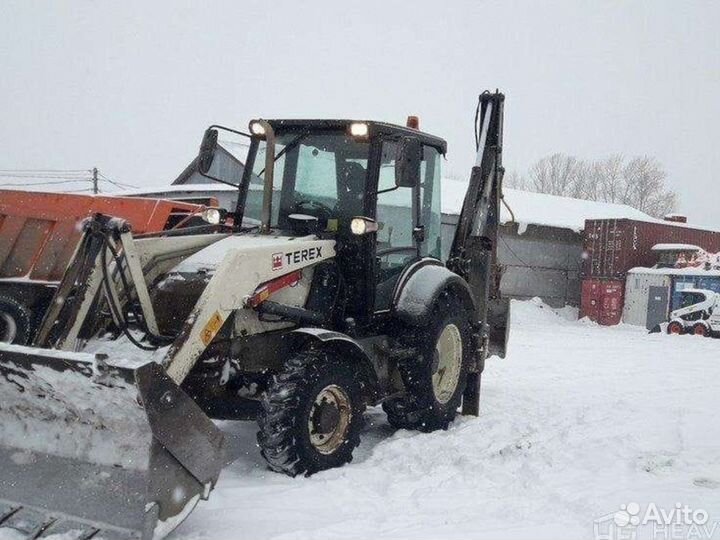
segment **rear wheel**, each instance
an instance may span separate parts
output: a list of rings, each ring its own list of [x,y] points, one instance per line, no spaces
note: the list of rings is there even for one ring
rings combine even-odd
[[[681,335],[685,333],[685,328],[679,321],[673,321],[668,324],[667,329],[667,333],[673,335]]]
[[[418,354],[400,363],[400,369],[406,389],[406,396],[386,401],[383,406],[391,425],[397,428],[414,429],[427,432],[446,428],[456,415],[466,383],[471,357],[471,331],[470,320],[461,304],[454,298],[447,296],[439,301],[434,310],[431,322],[425,327],[410,332]]]
[[[692,334],[695,335],[705,337],[709,337],[710,333],[709,329],[706,324],[700,323],[696,323],[692,328]]]
[[[354,448],[359,444],[364,403],[356,369],[351,363],[334,357],[333,353],[321,350],[308,350],[297,354],[286,363],[283,371],[274,377],[262,400],[262,411],[259,418],[258,442],[263,456],[273,470],[291,475],[308,474],[339,466],[351,461]]]
[[[15,299],[8,296],[0,296],[0,342],[24,345],[29,342],[32,322],[32,315],[29,309]]]

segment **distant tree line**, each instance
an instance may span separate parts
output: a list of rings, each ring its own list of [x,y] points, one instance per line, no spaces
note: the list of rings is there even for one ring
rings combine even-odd
[[[667,172],[655,158],[645,156],[629,158],[618,154],[604,159],[586,160],[560,153],[556,153],[539,160],[532,165],[526,174],[508,172],[505,176],[504,186],[508,187],[549,194],[597,201],[626,204],[653,216],[661,217],[676,210],[677,204],[677,194],[666,187]]]

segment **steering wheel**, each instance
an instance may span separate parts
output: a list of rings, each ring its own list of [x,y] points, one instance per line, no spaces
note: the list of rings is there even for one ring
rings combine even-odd
[[[412,252],[413,254],[417,253],[417,248],[410,246],[403,247],[393,247],[382,249],[376,251],[376,257],[382,257],[396,253],[408,252]]]
[[[329,219],[333,214],[333,209],[326,205],[320,202],[311,200],[299,200],[293,206],[293,211],[298,213],[308,213],[311,215],[316,215],[309,212],[315,211],[318,215],[315,217]],[[306,209],[306,212],[302,211]]]
[[[376,255],[377,259],[382,259],[398,253],[408,253],[417,256],[417,248],[408,246],[405,247],[394,247],[382,249],[376,251]]]

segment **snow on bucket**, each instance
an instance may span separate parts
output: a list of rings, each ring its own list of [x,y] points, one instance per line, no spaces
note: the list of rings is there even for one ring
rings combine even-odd
[[[72,538],[136,538],[144,540],[164,536],[187,515],[200,498],[206,498],[217,480],[223,461],[223,435],[192,400],[167,376],[161,366],[152,362],[109,361],[87,354],[4,345],[0,347],[0,527],[14,528],[31,538],[66,533]]]

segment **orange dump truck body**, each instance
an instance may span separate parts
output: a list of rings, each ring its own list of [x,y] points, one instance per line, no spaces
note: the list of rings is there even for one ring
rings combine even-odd
[[[159,199],[50,193],[7,190],[0,190],[0,280],[40,282],[58,282],[62,277],[82,234],[81,223],[87,217],[95,213],[101,213],[125,219],[131,223],[133,232],[137,234],[160,231],[171,228],[186,215],[202,210],[202,206],[183,202]]]

